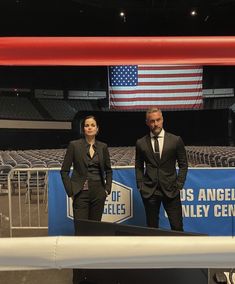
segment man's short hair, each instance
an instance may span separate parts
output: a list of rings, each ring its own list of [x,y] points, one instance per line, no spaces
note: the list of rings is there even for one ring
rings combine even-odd
[[[151,108],[147,110],[146,113],[146,120],[147,118],[150,113],[159,112],[162,114],[162,112],[160,108]]]

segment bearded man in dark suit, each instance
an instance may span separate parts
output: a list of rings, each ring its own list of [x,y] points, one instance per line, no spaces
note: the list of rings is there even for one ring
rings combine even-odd
[[[180,197],[180,191],[183,187],[187,175],[188,165],[186,152],[184,144],[180,136],[177,136],[167,132],[163,128],[163,116],[161,110],[156,108],[147,110],[146,115],[146,123],[150,130],[150,133],[136,141],[136,159],[135,166],[137,187],[139,190],[145,207],[147,226],[159,228],[159,217],[160,205],[162,204],[168,216],[170,224],[172,230],[183,231],[183,226],[182,207]],[[178,164],[179,170],[176,169],[176,164]]]

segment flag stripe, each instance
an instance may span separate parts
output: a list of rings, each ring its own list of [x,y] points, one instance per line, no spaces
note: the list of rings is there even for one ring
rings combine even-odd
[[[147,78],[149,79],[143,78],[139,78],[139,83],[142,82],[177,82],[190,81],[195,84],[196,83],[200,81],[201,81],[201,77],[194,77],[196,78],[190,77],[186,77],[188,78],[184,77],[180,78],[181,77],[170,78],[170,79],[166,77],[164,78]]]
[[[202,75],[202,70],[161,70],[152,70],[154,71],[148,70],[149,71],[144,70],[142,71],[138,70],[138,75],[142,75],[141,76],[145,74],[149,75],[153,74],[154,75],[163,75],[176,76],[180,77],[181,73],[182,74],[185,76],[190,76],[192,73],[192,75],[197,74],[198,76]]]
[[[111,100],[116,102],[120,102],[141,101],[168,101],[185,100],[185,97],[157,97],[137,97],[133,98],[112,98]],[[199,100],[198,97],[199,96],[193,96],[187,101],[191,100],[194,101]],[[200,100],[201,102],[201,99]]]
[[[190,78],[194,77],[201,78],[202,74],[201,72],[199,73],[181,73],[183,74],[175,73],[164,73],[166,74],[162,73],[152,73],[146,74],[148,73],[141,74],[139,71],[139,78],[179,78],[179,79],[184,77],[188,77]]]
[[[154,105],[158,106],[161,105],[170,106],[182,104],[182,102],[183,101],[177,101],[173,102],[169,101],[159,102],[155,103],[157,102],[145,101],[144,101],[139,104],[140,105]],[[132,102],[121,102],[120,101],[119,106],[133,106],[137,104],[133,102]],[[192,105],[201,105],[201,102],[197,102],[199,103],[192,101],[188,101],[185,103],[183,103],[185,106]]]
[[[196,96],[201,98],[202,97],[198,95],[198,92],[183,93],[179,92],[180,93],[167,93],[167,95],[165,94],[160,93],[156,94],[157,93],[151,93],[153,94],[148,93],[148,97],[150,98],[154,97],[159,98],[174,97],[178,96],[190,99],[190,97],[192,97]],[[112,98],[130,98],[134,97],[135,98],[142,97],[146,97],[146,93],[140,93],[138,94],[132,94],[134,95],[128,94],[114,94],[113,93]]]
[[[138,68],[140,70],[185,70],[189,69],[187,70],[199,69],[202,67],[200,66],[184,65],[139,65]]]
[[[176,85],[191,85],[195,83],[194,81],[179,81],[181,82],[176,81],[170,82],[171,81],[165,82],[152,82],[148,81],[150,82],[140,82],[139,85],[142,86],[154,86],[156,85],[161,86]],[[202,84],[202,81],[198,81],[198,84]]]
[[[142,109],[145,110],[154,106],[154,107],[158,107],[162,109],[162,110],[166,110],[183,109],[200,109],[204,106],[201,104],[187,104],[189,105],[183,104],[176,104],[169,106],[165,105],[149,104],[147,105],[137,104],[129,106],[125,105],[119,106],[115,106],[115,109],[118,110],[138,110]]]
[[[176,100],[172,101],[164,100],[159,101],[155,100],[151,101],[152,100],[139,100],[139,102],[143,105],[153,104],[160,105],[169,105],[182,104],[182,102],[181,100]],[[136,103],[136,101],[132,101],[133,100],[129,101],[124,101],[118,102],[118,104],[119,106],[124,105],[135,105]],[[192,104],[202,104],[202,101],[200,100],[187,100],[187,102],[183,102],[185,105]],[[116,103],[116,101],[112,100],[111,99],[111,103]]]
[[[190,92],[199,92],[199,93],[203,90],[200,88],[196,89],[198,88],[190,89],[191,88],[187,89],[154,89],[144,90],[146,89],[140,90],[119,90],[121,91],[115,90],[111,90],[111,94],[139,94],[143,93],[147,94],[150,93],[154,94],[163,93],[161,94],[173,93]]]
[[[163,92],[175,91],[189,92],[194,91],[201,92],[202,90],[202,84],[196,84],[194,85],[180,85],[174,86],[176,85],[162,86],[157,86],[159,85],[153,86],[155,85],[147,86],[139,86],[135,88],[127,86],[125,88],[124,86],[117,88],[112,88],[111,92],[118,93],[118,92],[122,93],[123,91],[125,94],[125,91],[128,92],[130,91],[134,93],[147,92],[154,92],[155,89],[156,93],[159,91],[160,93],[161,91]]]

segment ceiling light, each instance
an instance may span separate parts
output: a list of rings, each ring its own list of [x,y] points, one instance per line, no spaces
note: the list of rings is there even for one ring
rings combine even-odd
[[[125,12],[121,11],[119,14],[119,15],[123,20],[123,22],[126,22],[126,16]]]
[[[192,9],[190,12],[190,15],[193,16],[197,16],[197,10],[196,9]]]

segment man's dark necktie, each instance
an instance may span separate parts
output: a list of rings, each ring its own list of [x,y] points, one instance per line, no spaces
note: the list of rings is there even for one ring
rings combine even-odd
[[[159,147],[158,136],[154,136],[154,149],[156,157],[160,160],[160,152]]]

